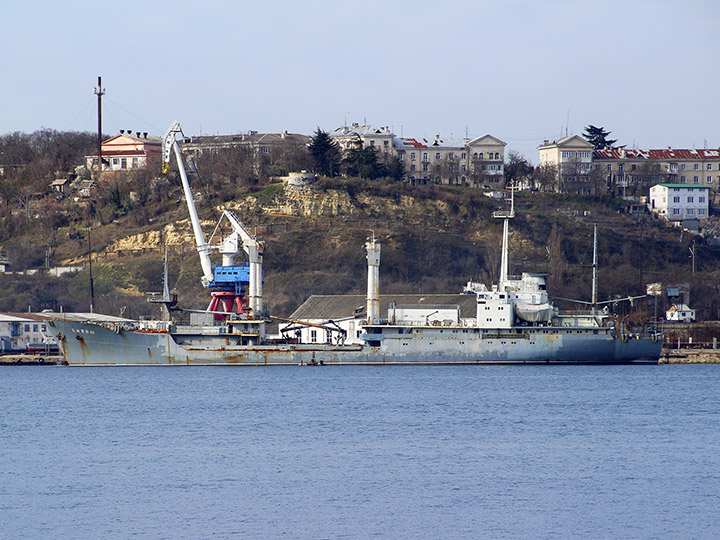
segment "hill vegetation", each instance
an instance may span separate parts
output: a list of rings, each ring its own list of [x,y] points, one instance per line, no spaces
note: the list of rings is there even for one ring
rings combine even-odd
[[[198,174],[191,175],[192,186],[198,193],[198,209],[208,235],[214,227],[222,206],[234,209],[248,227],[255,229],[266,245],[264,260],[264,301],[274,315],[287,316],[310,294],[365,293],[366,272],[363,242],[372,233],[382,242],[381,292],[459,292],[467,280],[496,281],[500,264],[501,222],[492,219],[492,212],[508,203],[486,197],[479,189],[450,186],[411,186],[399,180],[325,177],[303,189],[286,186],[247,161],[252,157],[238,153],[198,160]],[[95,141],[91,134],[40,133],[30,135],[12,134],[0,138],[0,152],[13,148],[15,167],[5,167],[1,185],[0,245],[10,258],[12,274],[0,275],[0,312],[52,310],[88,311],[90,300],[88,252],[91,247],[96,311],[129,317],[156,316],[158,308],[146,302],[144,292],[162,289],[162,249],[169,244],[170,286],[177,291],[182,307],[204,308],[210,295],[200,286],[200,268],[177,173],[161,177],[151,170],[103,176],[88,199],[55,193],[49,187],[55,177],[74,176],[84,154],[92,152]],[[599,300],[644,293],[647,282],[690,282],[693,306],[703,318],[717,318],[720,308],[719,249],[649,216],[637,220],[619,212],[622,204],[612,199],[592,199],[537,192],[516,193],[516,217],[511,224],[510,273],[548,271],[551,296],[590,300],[593,224],[598,223],[599,273]],[[23,272],[47,266],[81,265],[84,269],[61,277]],[[694,274],[689,250],[696,241]]]

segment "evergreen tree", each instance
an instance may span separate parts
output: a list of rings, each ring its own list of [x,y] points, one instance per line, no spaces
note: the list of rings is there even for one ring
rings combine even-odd
[[[337,143],[330,137],[328,133],[323,131],[318,127],[308,147],[314,164],[314,172],[325,176],[332,177],[337,175],[339,171],[340,157],[340,151]]]
[[[343,162],[347,176],[358,176],[362,178],[374,180],[386,176],[387,172],[384,164],[378,160],[378,155],[376,151],[373,147],[368,147],[364,148],[353,148],[349,150],[347,156]]]
[[[606,138],[612,133],[604,129],[604,127],[597,127],[593,125],[588,125],[585,130],[582,136],[592,144],[596,150],[619,148],[623,148],[624,146],[617,147],[613,145],[618,141]]]

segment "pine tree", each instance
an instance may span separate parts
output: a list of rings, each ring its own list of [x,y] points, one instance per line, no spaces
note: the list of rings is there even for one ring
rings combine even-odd
[[[325,132],[318,127],[308,147],[314,163],[314,172],[325,176],[332,177],[337,175],[339,171],[340,157],[340,151],[337,143]]]
[[[620,148],[625,146],[618,147],[614,146],[617,140],[607,139],[611,132],[604,129],[604,127],[597,127],[593,125],[588,125],[583,133],[583,137],[591,143],[594,147],[594,149],[599,150],[605,149]]]

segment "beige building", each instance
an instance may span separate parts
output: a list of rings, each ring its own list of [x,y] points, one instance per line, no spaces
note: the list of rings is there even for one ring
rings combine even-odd
[[[717,193],[720,182],[720,149],[707,149],[695,150],[666,148],[659,150],[634,150],[616,149],[598,150],[593,152],[594,168],[605,174],[608,185],[612,186],[618,194],[646,194],[649,186],[659,183],[667,183],[709,187],[712,192]]]
[[[120,134],[102,142],[101,148],[102,154],[102,172],[115,172],[143,168],[153,163],[159,164],[162,146],[161,137],[149,136],[147,132],[138,132],[134,135],[129,131],[121,130]],[[86,156],[86,167],[92,171],[96,171],[98,167],[98,154],[94,153]]]
[[[488,134],[474,139],[446,139],[436,135],[435,139],[394,138],[395,152],[404,165],[408,180],[413,183],[434,183],[454,185],[468,185],[474,187],[499,187],[504,185],[504,157],[506,143]]]
[[[489,134],[472,139],[464,138],[444,138],[437,134],[434,139],[397,137],[387,126],[362,125],[355,123],[349,126],[340,127],[328,135],[337,142],[343,152],[349,149],[371,147],[388,157],[396,156],[404,165],[408,181],[414,184],[436,183],[450,185],[461,185],[498,187],[504,185],[504,159],[506,143]]]
[[[539,148],[539,167],[548,169],[554,172],[552,181],[548,180],[548,184],[542,187],[547,190],[563,193],[572,193],[584,195],[596,195],[603,192],[606,187],[598,181],[597,174],[592,174],[593,150],[593,145],[582,137],[576,135],[572,135],[553,141],[545,140]]]

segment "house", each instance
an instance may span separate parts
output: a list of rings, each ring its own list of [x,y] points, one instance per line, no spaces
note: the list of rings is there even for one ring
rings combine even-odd
[[[651,211],[668,220],[677,222],[690,219],[697,219],[702,220],[708,217],[710,187],[693,184],[658,184],[650,188],[649,206]]]
[[[288,318],[293,320],[306,322],[317,326],[311,326],[294,323],[281,323],[280,334],[303,343],[337,343],[340,339],[340,332],[329,328],[345,331],[345,343],[350,344],[363,343],[361,336],[363,332],[362,326],[365,322],[367,297],[363,295],[312,295]],[[425,323],[429,325],[436,324],[446,317],[445,313],[457,313],[458,323],[474,323],[477,313],[476,295],[462,294],[381,294],[379,310],[383,317],[391,313],[398,313],[422,310]]]
[[[666,321],[673,322],[694,322],[696,319],[696,312],[694,309],[690,309],[686,304],[679,304],[677,305],[672,305],[666,312]]]
[[[70,183],[70,180],[66,178],[60,178],[55,180],[51,184],[51,188],[56,192],[64,194],[67,190]]]
[[[153,136],[149,136],[147,132],[137,132],[134,136],[131,131],[120,130],[120,134],[102,142],[101,147],[103,163],[102,164],[102,172],[115,172],[143,168],[155,165],[159,167],[162,148],[162,138]],[[98,154],[94,153],[86,156],[86,167],[92,171],[96,171],[98,167]]]

